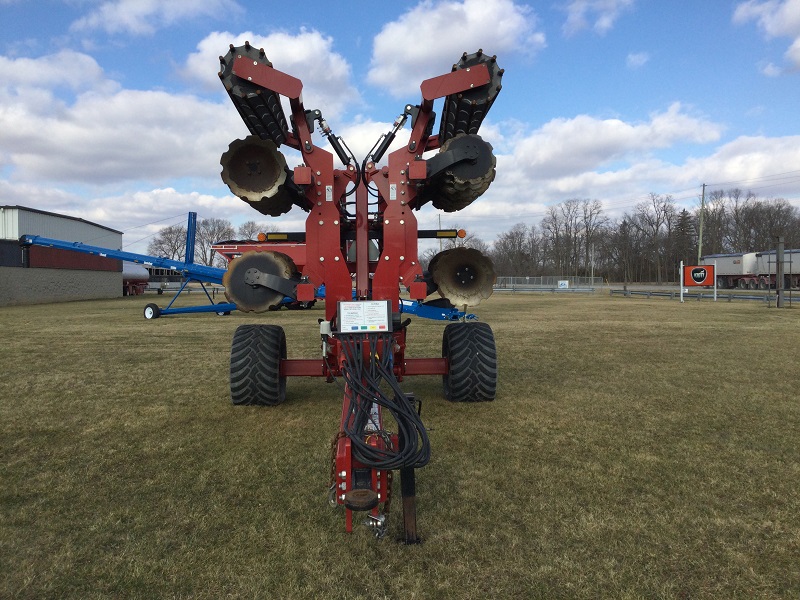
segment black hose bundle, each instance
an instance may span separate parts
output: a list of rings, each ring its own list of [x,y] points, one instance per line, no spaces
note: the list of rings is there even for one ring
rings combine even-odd
[[[350,438],[352,451],[355,458],[370,468],[393,470],[404,468],[419,468],[425,466],[430,458],[430,444],[426,429],[414,404],[401,389],[393,373],[392,334],[338,335],[345,358],[342,372],[347,388],[348,405],[347,410],[348,418],[344,428],[345,434]],[[391,436],[376,420],[373,410],[373,403],[390,412],[398,427],[399,448],[393,447]],[[384,441],[383,448],[370,445],[366,439],[371,435],[377,435]],[[382,382],[389,386],[388,393],[381,389]]]

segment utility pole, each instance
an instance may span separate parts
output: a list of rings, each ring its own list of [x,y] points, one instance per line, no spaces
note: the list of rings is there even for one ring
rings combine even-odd
[[[699,220],[698,237],[698,245],[697,264],[700,264],[702,254],[703,232],[704,219],[705,205],[705,191],[706,185],[704,182],[702,185],[701,203]]]
[[[441,229],[441,214],[439,214],[438,217],[438,227],[440,231]],[[439,237],[439,247],[440,245],[439,251],[442,252],[442,239],[443,238]]]
[[[777,308],[784,308],[784,238],[781,236],[776,236],[776,278],[775,285],[777,293],[777,300],[776,304]]]

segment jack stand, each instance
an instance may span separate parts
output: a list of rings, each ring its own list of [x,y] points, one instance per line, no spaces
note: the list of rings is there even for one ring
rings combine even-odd
[[[400,469],[401,491],[403,512],[404,538],[402,541],[406,544],[418,544],[422,540],[417,536],[416,516],[415,470],[411,468]]]

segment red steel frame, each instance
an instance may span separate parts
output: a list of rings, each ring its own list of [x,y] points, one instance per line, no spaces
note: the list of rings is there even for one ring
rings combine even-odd
[[[235,75],[286,97],[289,101],[294,130],[288,133],[285,144],[301,152],[304,163],[294,168],[294,183],[306,186],[305,201],[309,214],[306,220],[304,264],[296,263],[304,279],[297,287],[298,301],[313,301],[315,288],[324,284],[326,289],[326,319],[330,321],[335,318],[338,302],[352,300],[354,281],[357,299],[389,300],[393,312],[399,312],[399,286],[404,285],[413,300],[425,300],[427,291],[418,257],[418,229],[414,210],[417,206],[417,183],[426,179],[426,164],[421,154],[440,147],[438,135],[425,135],[434,116],[433,104],[436,99],[488,84],[491,80],[487,66],[480,64],[426,80],[420,86],[422,99],[406,146],[389,154],[387,166],[380,168],[369,162],[355,191],[355,224],[355,231],[356,261],[348,263],[342,242],[343,226],[340,205],[349,184],[357,182],[356,168],[350,165],[344,169],[334,168],[333,154],[314,145],[302,100],[302,81],[263,63],[241,56],[234,59],[233,70]],[[447,373],[447,360],[442,358],[405,359],[405,328],[395,333],[395,373],[400,381],[404,375],[434,375]],[[281,365],[281,374],[288,376],[338,376],[337,344],[333,343],[328,358],[319,360],[285,359]],[[368,257],[370,228],[378,228],[383,233],[380,259],[372,264]],[[367,187],[370,183],[378,190],[377,223],[370,220]],[[275,244],[274,249],[285,253],[288,246]],[[265,250],[271,245],[256,246]]]
[[[357,168],[351,164],[344,169],[334,168],[333,154],[314,145],[302,98],[302,81],[261,62],[240,55],[234,60],[233,74],[288,98],[294,130],[288,133],[285,144],[301,152],[304,163],[294,168],[293,181],[305,189],[305,208],[309,211],[305,228],[305,242],[301,260],[295,261],[304,281],[297,286],[297,301],[312,301],[316,289],[324,284],[326,291],[326,319],[330,322],[336,317],[338,302],[356,299],[389,300],[393,314],[399,312],[400,285],[404,286],[413,300],[424,300],[428,293],[418,256],[418,229],[414,209],[418,207],[417,184],[427,178],[426,162],[422,158],[423,152],[440,148],[438,135],[426,135],[432,123],[434,100],[488,84],[490,80],[488,69],[481,64],[427,80],[421,84],[422,102],[416,109],[411,132],[406,146],[389,154],[387,166],[379,167],[367,162],[359,179]],[[342,374],[343,352],[335,334],[328,340],[326,355],[321,359],[283,359],[280,366],[281,376],[317,376],[331,378]],[[398,382],[406,375],[444,375],[449,371],[446,358],[405,359],[405,327],[399,327],[393,333],[393,369]],[[350,441],[344,434],[350,390],[346,388],[340,431],[336,444],[334,484],[337,503],[344,504],[344,491],[351,489],[353,470],[364,467],[351,454]],[[413,469],[401,469],[404,522],[406,542],[417,542]],[[378,502],[388,506],[391,472],[371,469],[372,489],[378,493]],[[355,184],[355,221],[351,222],[344,205],[347,187]],[[370,231],[378,231],[380,255],[377,261],[369,261]],[[348,263],[344,233],[355,233],[356,259]],[[369,214],[369,185],[378,190],[377,210]],[[267,244],[253,246],[285,252],[292,244]],[[352,531],[352,510],[346,509],[346,531]],[[288,253],[296,260],[301,258],[301,251],[297,247]],[[377,435],[367,443],[384,444]]]

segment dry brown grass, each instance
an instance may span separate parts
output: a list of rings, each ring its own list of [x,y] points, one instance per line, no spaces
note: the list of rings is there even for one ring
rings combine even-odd
[[[389,537],[377,542],[364,527],[346,536],[342,514],[325,503],[330,440],[338,424],[342,390],[319,379],[290,379],[287,403],[272,410],[229,405],[226,364],[233,330],[253,316],[172,316],[149,322],[141,318],[141,298],[0,309],[0,453],[0,598],[287,597],[291,598],[754,598],[797,597],[800,588],[799,407],[796,393],[800,330],[797,310],[768,309],[758,303],[723,303],[543,295],[495,296],[476,312],[495,329],[500,359],[500,385],[495,403],[462,405],[444,402],[438,377],[408,378],[402,386],[423,398],[423,418],[431,431],[433,459],[417,476],[420,547],[397,544],[400,514],[392,514]],[[257,318],[285,326],[292,357],[313,357],[318,353],[317,310],[271,313]],[[409,334],[410,356],[437,355],[444,324],[415,319]]]

